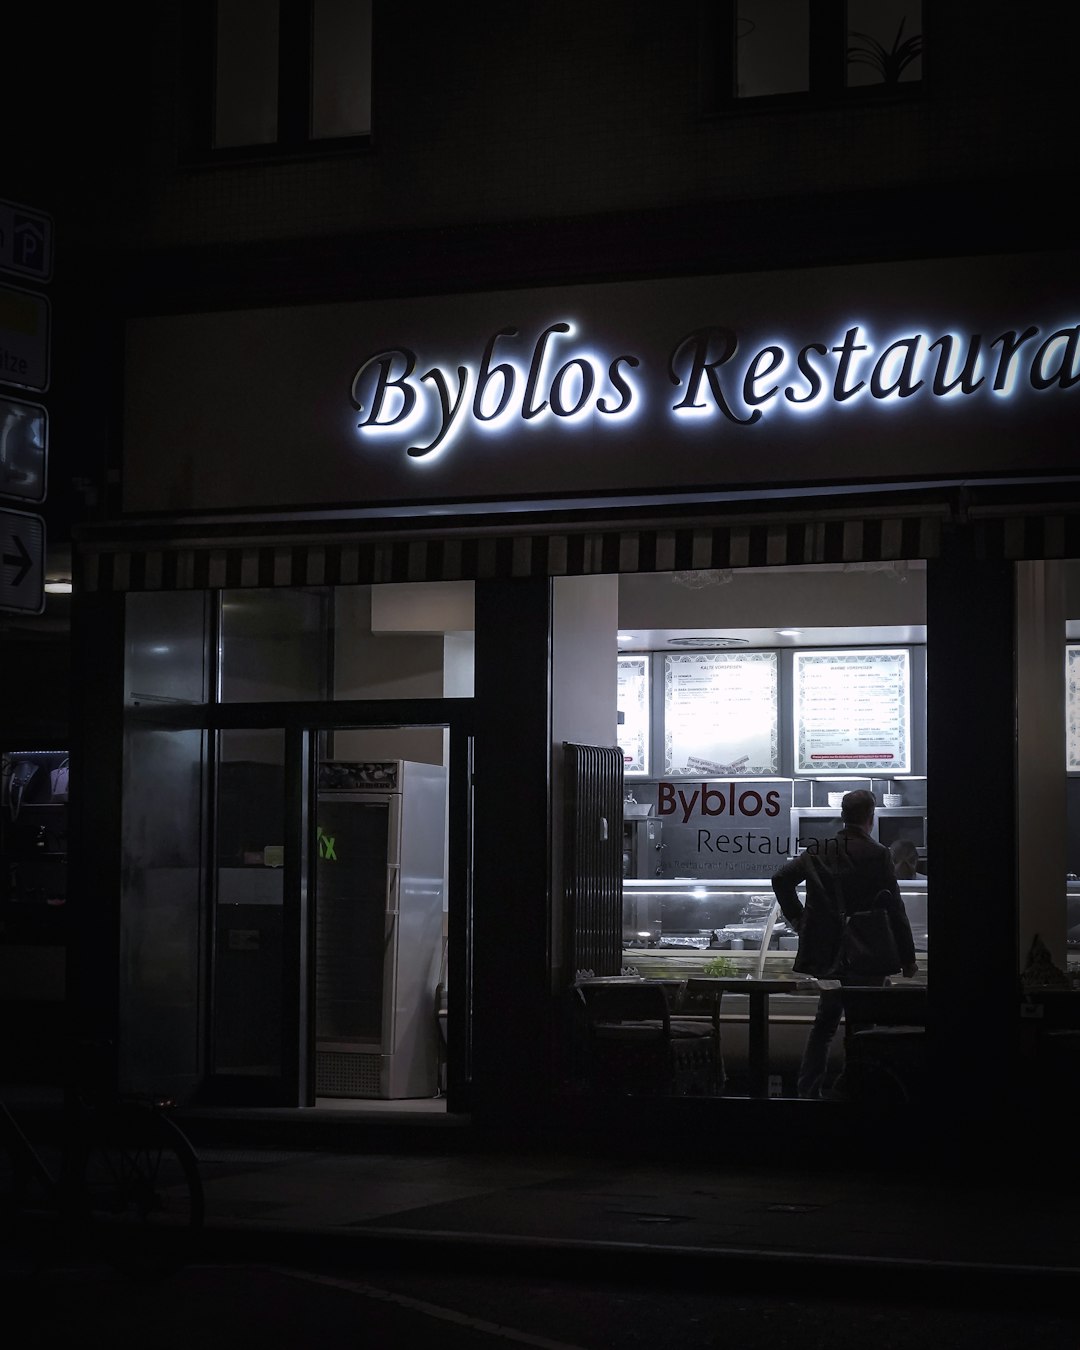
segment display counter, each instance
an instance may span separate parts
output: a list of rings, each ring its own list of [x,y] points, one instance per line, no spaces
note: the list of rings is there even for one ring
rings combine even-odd
[[[769,1061],[764,1090],[770,1095],[792,1095],[799,1060],[817,1005],[817,992],[799,987],[792,967],[799,942],[778,912],[770,884],[759,879],[682,879],[626,879],[623,883],[624,935],[622,961],[625,970],[642,976],[682,982],[697,976],[745,978],[752,982],[790,979],[793,992],[771,1000],[768,1009]],[[744,1093],[751,1062],[751,994],[741,995],[728,985],[719,1010],[730,1095]],[[928,880],[923,877],[898,882],[915,941],[919,971],[914,982],[926,983],[928,974],[927,927]],[[1080,878],[1066,881],[1065,931],[1069,974],[1080,973]],[[834,1039],[830,1070],[837,1071],[841,1062],[842,1037]]]
[[[623,965],[635,967],[639,974],[681,978],[709,973],[709,963],[722,959],[725,973],[766,976],[790,974],[798,944],[797,936],[780,915],[770,884],[761,880],[627,879],[623,881]],[[921,971],[927,970],[927,879],[920,878],[898,882],[911,925]]]
[[[719,1018],[728,1083],[725,1095],[793,1096],[798,1063],[818,1004],[817,988],[801,986],[792,969],[799,941],[780,914],[769,882],[760,879],[716,880],[683,879],[623,880],[624,934],[622,961],[625,971],[647,977],[683,982],[693,977],[714,976],[748,980],[746,995],[729,985],[720,1005]],[[927,981],[927,880],[920,878],[898,883],[912,927],[919,965],[918,983]],[[754,991],[780,980],[772,992],[790,987],[792,992],[768,999],[762,1011],[766,1026],[754,1014]],[[839,1071],[843,1037],[836,1037],[831,1050],[831,1071]],[[699,1011],[687,1004],[683,1012]]]

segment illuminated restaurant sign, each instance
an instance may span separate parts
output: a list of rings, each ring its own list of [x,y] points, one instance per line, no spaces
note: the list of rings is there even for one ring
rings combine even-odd
[[[446,449],[458,429],[497,430],[543,418],[568,421],[590,415],[612,424],[633,416],[648,399],[661,400],[671,417],[714,417],[748,428],[783,410],[796,414],[856,400],[946,399],[980,394],[1007,397],[1019,388],[1068,390],[1080,380],[1080,324],[1045,331],[1033,325],[993,333],[937,334],[920,331],[875,340],[867,326],[854,322],[840,334],[800,344],[743,342],[733,328],[701,326],[674,340],[663,369],[650,369],[642,356],[629,351],[601,352],[578,336],[578,326],[562,319],[533,334],[512,325],[491,333],[475,362],[426,365],[409,346],[388,347],[365,357],[352,378],[348,397],[361,416],[355,425],[363,436],[396,436],[409,456],[420,460]]]
[[[132,317],[126,324],[123,511],[441,508],[447,503],[512,502],[769,489],[1073,471],[1080,360],[1080,307],[1068,290],[1080,253],[960,258],[410,296]]]

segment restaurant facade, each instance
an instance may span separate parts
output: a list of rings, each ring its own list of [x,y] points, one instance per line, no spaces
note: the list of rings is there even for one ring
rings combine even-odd
[[[473,5],[470,14],[323,0],[164,2],[121,36],[106,17],[39,5],[5,21],[11,50],[51,49],[48,77],[80,124],[24,116],[42,96],[33,62],[7,81],[13,137],[0,196],[51,216],[56,257],[49,389],[5,392],[48,406],[50,507],[74,514],[70,611],[48,610],[63,657],[27,664],[5,712],[2,931],[8,1028],[60,1022],[113,1048],[122,1085],[171,1091],[187,1105],[371,1108],[429,1104],[481,1126],[630,1140],[737,1140],[741,1148],[848,1139],[870,1104],[800,1102],[793,1079],[816,994],[790,991],[795,936],[771,907],[771,869],[835,827],[837,793],[864,786],[878,797],[875,837],[915,848],[915,873],[899,883],[916,940],[920,991],[922,1090],[871,1112],[911,1141],[963,1147],[1012,1121],[1028,1141],[1067,1129],[1068,1046],[1032,989],[1063,987],[1080,933],[1076,642],[1080,637],[1075,254],[1068,239],[1073,46],[997,5],[968,10],[905,0],[694,5],[669,24],[649,5],[607,7]],[[581,989],[620,974],[660,981],[685,1020],[713,1026],[710,1007],[688,1001],[690,979],[751,978],[717,1008],[725,1075],[664,1088],[633,1077],[615,1094],[593,1060]]]
[[[744,817],[772,796],[784,807],[783,855],[799,848],[795,808],[825,805],[825,789],[864,786],[919,807],[928,1090],[898,1110],[906,1132],[1006,1101],[1018,1120],[1053,1104],[1032,1086],[1020,977],[1037,938],[1058,970],[1067,971],[1066,600],[1080,533],[1074,462],[1080,327],[1062,286],[1076,256],[1056,252],[929,259],[130,317],[125,331],[123,516],[79,532],[73,636],[85,683],[75,766],[82,765],[81,871],[95,878],[95,908],[81,919],[70,973],[77,999],[119,1028],[120,1076],[133,1087],[165,1082],[186,1101],[310,1107],[320,1100],[442,1096],[477,1122],[595,1128],[606,1100],[588,1074],[574,983],[584,974],[650,973],[670,942],[639,952],[624,930],[624,798],[653,804],[652,818],[726,792]],[[880,717],[860,749],[853,687],[841,685],[812,759],[802,758],[787,694],[801,653],[781,655],[773,757],[718,753],[701,704],[701,740],[682,760],[630,754],[617,654],[628,651],[619,585],[644,577],[785,579],[815,573],[918,578],[925,588],[906,641],[850,636],[843,595],[815,627],[840,631],[818,652],[903,652],[903,748],[882,749]],[[739,1005],[721,1029],[729,1059],[726,1089],[606,1101],[621,1120],[711,1130],[742,1117],[760,1131],[835,1131],[833,1114],[809,1117],[781,1072],[759,1093],[739,1079]],[[354,811],[391,802],[375,882],[347,869]],[[435,766],[428,816],[409,825],[406,775]],[[791,1016],[773,1012],[774,1046],[802,1040],[813,999]],[[711,865],[765,889],[770,866]],[[351,898],[372,883],[379,900],[362,925]],[[685,858],[663,875],[684,883],[709,877]],[[731,955],[739,974],[763,975],[768,937],[760,959]],[[439,845],[411,864],[409,831]],[[734,676],[723,670],[707,701],[722,702]],[[379,1007],[362,1007],[376,960]],[[784,969],[796,944],[773,937]],[[659,612],[652,628],[686,627]]]

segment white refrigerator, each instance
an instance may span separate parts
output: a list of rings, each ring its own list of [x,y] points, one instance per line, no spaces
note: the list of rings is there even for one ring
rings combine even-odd
[[[319,767],[316,828],[315,963],[315,1096],[396,1099],[437,1096],[441,1037],[437,1008],[445,939],[447,780],[445,767],[394,759],[390,761],[323,761]]]

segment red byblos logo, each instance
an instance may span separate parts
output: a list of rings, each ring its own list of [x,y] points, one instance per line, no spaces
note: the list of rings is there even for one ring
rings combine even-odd
[[[657,815],[668,816],[682,812],[681,823],[688,823],[696,811],[703,817],[738,816],[752,817],[762,814],[766,817],[777,817],[781,811],[779,791],[771,790],[763,794],[752,787],[740,790],[733,782],[722,789],[705,782],[689,791],[667,781],[661,781],[658,785]]]

